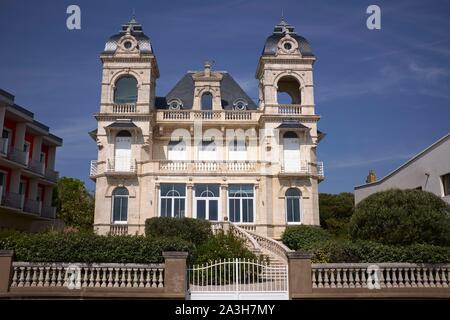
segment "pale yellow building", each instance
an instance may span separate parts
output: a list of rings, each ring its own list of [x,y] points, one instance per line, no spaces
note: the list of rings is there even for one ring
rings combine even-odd
[[[316,159],[316,148],[323,135],[316,127],[320,117],[315,112],[313,76],[313,65],[316,59],[306,39],[296,34],[293,27],[283,21],[278,24],[266,41],[256,69],[255,78],[259,85],[259,101],[253,101],[242,89],[229,73],[212,69],[212,63],[206,62],[201,70],[188,72],[164,98],[156,96],[156,82],[159,77],[159,70],[150,40],[143,32],[141,25],[132,19],[120,32],[109,39],[100,57],[103,64],[100,110],[95,115],[99,127],[89,134],[97,141],[98,159],[92,162],[90,176],[96,183],[96,202],[94,228],[99,234],[143,234],[145,219],[158,216],[191,217],[216,221],[230,221],[249,231],[277,239],[288,224],[319,225],[318,184],[324,177],[323,164]]]

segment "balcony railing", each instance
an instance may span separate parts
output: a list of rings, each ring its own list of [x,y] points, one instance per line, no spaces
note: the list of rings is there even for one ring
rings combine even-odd
[[[9,140],[10,139],[4,138],[0,138],[0,154],[6,156],[8,152]]]
[[[291,104],[280,104],[282,105],[278,105],[278,114],[297,115],[302,114],[302,109],[301,105]]]
[[[98,173],[98,161],[96,160],[91,160],[90,165],[90,177],[93,177],[97,175]]]
[[[28,169],[34,172],[35,173],[42,175],[44,174],[44,163],[40,162],[42,161],[32,160],[34,161],[30,161],[28,165]]]
[[[52,206],[43,206],[41,212],[41,217],[53,219],[57,218],[56,217],[56,208]]]
[[[2,205],[5,206],[18,209],[23,209],[24,205],[24,195],[10,192],[7,192],[3,195],[2,200]]]
[[[251,172],[255,173],[258,168],[259,162],[255,161],[176,161],[164,160],[159,162],[159,172],[195,172],[199,173],[208,172],[239,172],[242,173]]]
[[[135,113],[136,111],[136,104],[132,103],[126,103],[122,104],[114,104],[113,107],[113,113]]]
[[[323,162],[311,163],[307,161],[301,161],[298,166],[291,166],[287,167],[283,165],[281,167],[281,173],[284,174],[291,174],[312,175],[316,175],[323,180],[324,176],[324,167]]]
[[[257,121],[261,113],[257,111],[249,111],[245,110],[241,111],[229,110],[222,110],[218,111],[214,110],[203,111],[183,110],[167,110],[163,111],[158,111],[157,120],[162,121],[184,121],[182,120],[191,121],[197,120],[208,121],[228,121],[232,120],[243,121]]]
[[[110,173],[136,173],[137,167],[137,165],[136,160],[131,159],[127,158],[111,158],[113,159],[108,159],[107,166],[107,171]]]
[[[45,178],[50,181],[55,182],[57,182],[59,177],[59,172],[53,170],[49,168],[46,168],[45,171]]]
[[[42,204],[42,203],[43,202],[34,200],[28,199],[27,198],[24,202],[24,204],[23,211],[39,215],[41,214]]]
[[[317,162],[317,173],[318,177],[323,179],[324,177],[324,166],[323,162]]]
[[[16,148],[11,148],[9,151],[8,155],[8,159],[9,159],[15,162],[19,163],[23,165],[28,165],[28,159],[29,153]]]

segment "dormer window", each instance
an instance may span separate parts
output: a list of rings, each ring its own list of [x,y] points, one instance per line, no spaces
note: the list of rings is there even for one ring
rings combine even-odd
[[[245,100],[241,99],[237,100],[233,103],[233,105],[235,110],[242,111],[247,109],[248,104]]]
[[[178,110],[182,109],[182,102],[178,99],[173,99],[169,101],[168,105],[170,110]]]

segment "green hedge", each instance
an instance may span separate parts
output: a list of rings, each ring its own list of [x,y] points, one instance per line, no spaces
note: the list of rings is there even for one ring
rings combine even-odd
[[[172,237],[175,235],[180,238],[193,243],[193,244],[198,245],[203,243],[212,236],[211,224],[207,221],[198,219],[186,218],[155,217],[146,220],[145,225],[145,233],[147,237],[152,237],[156,238],[163,237]]]
[[[405,246],[384,245],[376,242],[360,240],[353,241],[347,240],[332,240],[312,245],[310,250],[314,255],[313,262],[330,263],[350,263],[354,262],[369,263],[393,262],[426,263],[450,263],[450,247],[445,247],[423,244],[416,244]]]
[[[222,259],[230,259],[239,258],[254,259],[258,257],[246,248],[244,241],[231,233],[225,234],[223,232],[219,232],[219,233],[211,237],[205,242],[199,246],[198,246],[193,258],[195,264],[207,263],[211,261],[214,261]]]
[[[418,243],[425,243],[435,245],[450,245],[450,206],[439,197],[429,192],[417,190],[406,190],[393,189],[373,194],[366,198],[357,205],[354,213],[350,221],[349,228],[352,239],[371,240],[386,244],[399,245],[408,245]]]
[[[325,241],[329,240],[333,237],[326,231],[318,226],[302,225],[296,226],[288,226],[282,235],[282,242],[290,248],[294,250],[303,249],[311,249],[314,244]]]
[[[18,261],[49,262],[112,263],[154,263],[163,261],[162,251],[193,251],[193,244],[178,238],[147,238],[143,236],[102,236],[89,233],[58,233],[54,232],[31,234],[7,231],[0,231],[0,249],[10,250],[14,250]]]

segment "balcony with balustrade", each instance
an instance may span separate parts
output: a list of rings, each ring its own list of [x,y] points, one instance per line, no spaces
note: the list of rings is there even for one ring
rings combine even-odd
[[[314,163],[307,161],[301,161],[298,166],[286,167],[288,166],[281,165],[280,176],[316,176],[320,180],[324,180],[324,166],[322,161]]]
[[[54,169],[46,168],[44,174],[45,179],[55,183],[58,181],[59,177],[59,172],[52,170]]]
[[[32,160],[28,162],[28,169],[33,172],[40,175],[44,175],[45,169],[45,165],[43,162],[36,160]]]
[[[24,212],[30,213],[34,214],[39,215],[41,214],[42,206],[42,202],[40,201],[28,199],[25,199],[23,209]]]
[[[4,192],[4,193],[1,200],[1,205],[10,208],[22,210],[24,206],[24,195],[22,194],[10,192]]]

